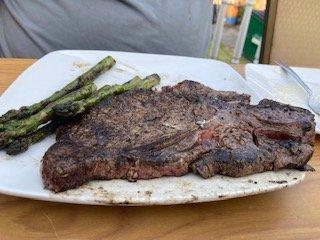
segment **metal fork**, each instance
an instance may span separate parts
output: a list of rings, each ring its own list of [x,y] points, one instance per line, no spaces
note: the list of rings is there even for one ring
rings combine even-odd
[[[281,69],[285,71],[289,76],[293,77],[308,94],[308,104],[311,109],[318,115],[320,115],[320,98],[317,98],[314,94],[312,90],[310,88],[299,76],[293,69],[281,61],[275,61],[276,64],[281,67]]]

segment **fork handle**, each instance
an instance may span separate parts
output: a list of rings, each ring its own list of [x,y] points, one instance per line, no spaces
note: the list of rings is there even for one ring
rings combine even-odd
[[[310,88],[299,76],[294,70],[291,70],[293,69],[280,61],[276,61],[276,64],[280,66],[286,73],[294,78],[300,85],[302,87],[309,93],[310,96],[312,94],[312,90]]]

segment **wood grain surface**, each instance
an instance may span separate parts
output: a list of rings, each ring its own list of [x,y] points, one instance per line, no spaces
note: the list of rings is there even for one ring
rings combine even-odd
[[[308,173],[305,181],[297,186],[269,193],[241,198],[209,203],[169,206],[135,207],[122,207],[88,206],[44,202],[8,196],[0,194],[0,240],[13,239],[109,239],[143,240],[160,239],[190,239],[194,240],[221,239],[273,239],[320,239],[320,169],[319,165],[320,153],[320,138],[317,137],[315,146],[316,150],[310,163],[317,171],[312,173]],[[23,59],[1,59],[0,64],[0,92],[3,92],[20,73],[36,60]],[[238,71],[243,74],[243,65],[234,67]]]

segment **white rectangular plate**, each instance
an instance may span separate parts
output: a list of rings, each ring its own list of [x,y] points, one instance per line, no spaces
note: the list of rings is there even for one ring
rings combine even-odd
[[[309,110],[315,114],[316,129],[316,133],[320,135],[320,117],[312,111],[308,105],[308,96],[304,89],[300,87],[298,83],[284,72],[280,67],[272,65],[254,64],[247,64],[245,70],[245,74],[247,81],[250,86],[257,94],[261,98],[267,98],[275,100],[280,102],[285,103],[304,108]],[[293,70],[297,72],[298,74],[312,90],[316,95],[320,96],[320,69],[307,68],[293,67]]]
[[[168,177],[150,180],[141,180],[134,183],[123,180],[101,181],[93,181],[79,188],[56,194],[43,188],[40,172],[41,158],[46,151],[55,141],[54,135],[32,146],[27,152],[14,157],[6,155],[2,150],[0,154],[0,193],[50,201],[86,204],[125,204],[134,205],[173,204],[212,201],[255,194],[274,190],[297,184],[304,179],[305,173],[292,170],[285,170],[277,172],[267,172],[240,178],[231,178],[218,175],[206,180],[192,174],[181,177]],[[95,81],[99,87],[105,84],[122,83],[137,75],[142,77],[157,72],[162,78],[161,85],[173,85],[185,79],[194,80],[218,90],[233,90],[245,93],[249,93],[252,97],[253,102],[257,102],[259,98],[248,86],[245,80],[227,64],[213,60],[184,57],[133,53],[100,51],[70,51],[66,50],[51,53],[42,58],[20,75],[17,79],[0,98],[0,115],[10,109],[34,103],[48,96],[72,80],[107,55],[113,56],[117,61],[116,66],[104,74]]]

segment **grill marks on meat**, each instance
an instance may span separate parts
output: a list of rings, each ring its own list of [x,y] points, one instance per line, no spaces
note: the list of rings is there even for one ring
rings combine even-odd
[[[303,169],[313,153],[312,146],[315,134],[315,125],[312,114],[307,110],[264,99],[257,106],[249,105],[250,99],[248,95],[231,92],[215,91],[201,84],[190,81],[185,81],[172,87],[164,87],[161,92],[154,92],[150,90],[134,90],[108,99],[92,109],[77,123],[72,123],[66,126],[62,126],[58,129],[57,142],[48,150],[43,159],[42,166],[42,175],[45,187],[57,192],[73,188],[93,179],[125,179],[132,181],[139,179],[147,179],[165,176],[180,176],[190,172],[194,172],[205,178],[218,174],[237,177],[260,172],[285,168]]]

